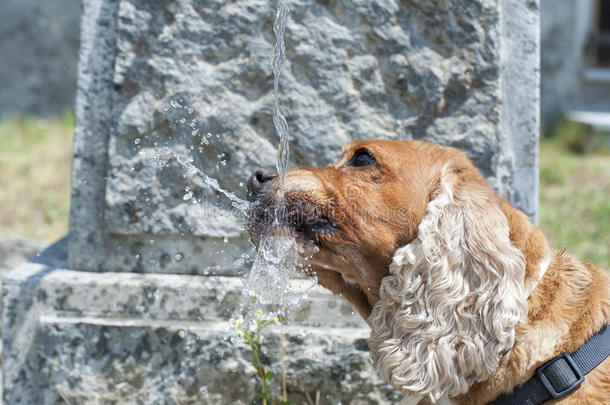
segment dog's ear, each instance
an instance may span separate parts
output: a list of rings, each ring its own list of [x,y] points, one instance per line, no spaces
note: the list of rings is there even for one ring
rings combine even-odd
[[[507,219],[499,208],[497,196],[481,181],[469,181],[462,171],[446,166],[441,173],[439,185],[432,195],[418,229],[417,237],[409,244],[396,250],[390,269],[390,275],[383,279],[380,288],[380,299],[368,320],[372,330],[369,344],[374,364],[380,376],[399,389],[429,396],[433,402],[444,396],[452,397],[466,392],[473,383],[488,379],[497,368],[500,360],[513,346],[515,325],[527,315],[526,295],[523,285],[525,266],[523,254],[511,244]]]

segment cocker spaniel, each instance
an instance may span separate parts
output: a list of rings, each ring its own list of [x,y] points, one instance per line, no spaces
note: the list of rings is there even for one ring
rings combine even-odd
[[[530,379],[541,365],[559,354],[573,352],[610,322],[610,281],[607,273],[560,251],[553,251],[539,228],[531,223],[524,214],[496,195],[466,156],[456,149],[418,141],[396,141],[376,140],[350,143],[344,149],[339,161],[326,167],[289,169],[282,182],[274,171],[258,169],[249,182],[250,197],[256,202],[251,219],[251,237],[256,245],[261,235],[274,227],[290,229],[304,246],[316,246],[310,262],[319,284],[347,299],[371,327],[369,346],[374,366],[383,379],[406,393],[418,393],[433,403],[443,397],[456,404],[487,404]],[[610,404],[610,356],[590,372],[580,386],[556,402],[563,404]]]

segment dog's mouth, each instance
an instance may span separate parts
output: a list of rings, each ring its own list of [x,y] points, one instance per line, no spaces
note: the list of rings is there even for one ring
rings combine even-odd
[[[333,218],[329,211],[309,201],[288,198],[281,204],[277,204],[267,201],[256,201],[249,215],[249,232],[254,242],[260,238],[260,235],[272,229],[283,230],[288,230],[296,236],[311,241],[316,242],[322,237],[331,235],[338,231],[339,227],[338,221]]]
[[[285,213],[280,213],[279,222],[283,225],[295,230],[297,234],[306,236],[327,235],[336,232],[338,228],[338,223],[325,214],[320,214],[316,213],[316,210],[293,206],[286,209]]]

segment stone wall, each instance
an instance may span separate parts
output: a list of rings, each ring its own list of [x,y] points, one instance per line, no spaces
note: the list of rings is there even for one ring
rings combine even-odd
[[[0,54],[0,89],[0,117],[13,114],[30,114],[46,116],[56,115],[73,108],[76,88],[76,76],[79,41],[79,22],[81,9],[79,0],[3,0],[0,12]]]

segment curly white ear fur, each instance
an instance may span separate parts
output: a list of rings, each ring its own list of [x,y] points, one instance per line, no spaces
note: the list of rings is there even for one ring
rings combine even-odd
[[[372,360],[380,376],[399,389],[428,396],[434,402],[442,396],[452,397],[466,392],[473,383],[488,379],[497,368],[501,357],[513,347],[515,325],[526,317],[527,311],[526,294],[524,290],[525,261],[522,253],[510,243],[508,223],[489,189],[482,185],[467,183],[459,184],[458,176],[445,167],[438,187],[427,206],[425,214],[418,228],[418,238],[395,252],[389,275],[382,280],[379,301],[374,308],[369,320],[371,327],[370,347]]]

